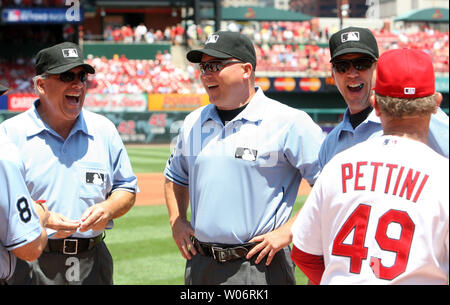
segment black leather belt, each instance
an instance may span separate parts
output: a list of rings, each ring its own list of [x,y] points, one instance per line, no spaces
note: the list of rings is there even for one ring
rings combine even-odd
[[[87,251],[92,249],[104,239],[104,233],[92,238],[77,238],[55,239],[48,239],[47,245],[44,252],[58,252],[67,255],[75,255],[81,252]]]
[[[211,256],[217,261],[221,263],[232,261],[237,259],[244,258],[252,248],[259,243],[248,243],[236,245],[221,244],[211,243],[204,243],[194,237],[192,238],[195,249],[202,255],[207,256]]]

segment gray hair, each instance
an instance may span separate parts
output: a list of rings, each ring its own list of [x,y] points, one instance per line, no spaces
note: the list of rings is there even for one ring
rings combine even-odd
[[[48,78],[48,74],[43,74],[41,75],[37,75],[32,78],[33,83],[34,93],[39,96],[39,91],[37,89],[37,81],[40,79],[46,79]]]
[[[424,97],[410,99],[389,97],[376,94],[376,99],[381,111],[392,117],[400,118],[404,116],[410,116],[424,114],[430,114],[434,112],[436,108],[436,94]]]

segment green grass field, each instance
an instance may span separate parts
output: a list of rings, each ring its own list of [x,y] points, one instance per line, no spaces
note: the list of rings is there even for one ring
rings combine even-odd
[[[159,206],[134,206],[127,214],[116,220],[114,229],[107,232],[106,241],[114,260],[114,283],[118,285],[182,285],[184,281],[184,273],[185,261],[179,252],[173,240],[168,218],[168,213],[165,205]],[[134,146],[127,148],[135,173],[161,172],[170,153],[168,147],[138,147]],[[299,285],[306,284],[307,280],[303,273],[296,268],[296,278]],[[294,207],[295,214],[303,204],[306,196],[299,196]]]
[[[170,150],[169,145],[165,146],[128,146],[126,147],[133,169],[135,173],[154,173],[163,172],[166,162],[170,155]]]

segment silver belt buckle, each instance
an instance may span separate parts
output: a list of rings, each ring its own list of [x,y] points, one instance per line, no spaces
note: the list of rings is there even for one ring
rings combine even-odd
[[[63,248],[63,254],[70,255],[75,255],[77,254],[78,246],[78,240],[76,239],[64,239]],[[71,246],[70,243],[74,243],[74,251],[67,251],[66,249]]]
[[[225,260],[224,255],[225,254],[222,248],[218,247],[211,246],[211,248],[213,255],[214,259],[222,263],[226,262],[226,258]],[[216,250],[218,251],[217,254],[218,254],[216,257]]]

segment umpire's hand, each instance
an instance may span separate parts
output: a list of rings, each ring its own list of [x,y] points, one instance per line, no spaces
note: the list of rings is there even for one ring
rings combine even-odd
[[[270,264],[275,254],[280,250],[288,246],[292,241],[292,235],[291,228],[294,221],[297,215],[293,217],[283,225],[277,229],[268,233],[253,238],[248,242],[255,242],[260,243],[250,250],[246,257],[247,259],[251,259],[255,254],[259,252],[259,254],[256,259],[254,263],[259,264],[267,255],[266,263],[267,267]]]
[[[166,205],[167,205],[169,216],[169,221],[172,231],[173,238],[181,253],[184,258],[190,260],[192,256],[197,254],[197,253],[191,239],[194,235],[194,230],[187,218],[187,211],[189,204],[189,188],[187,187],[176,184],[166,178],[164,185]]]
[[[171,226],[172,228],[172,232],[173,238],[179,249],[179,250],[184,258],[190,260],[192,256],[198,254],[192,242],[191,237],[194,236],[194,230],[188,220],[181,217],[177,217],[174,221],[170,221]]]
[[[55,238],[65,238],[75,233],[79,227],[80,226],[80,222],[75,220],[73,220],[58,213],[50,211],[50,214],[47,222],[46,227],[57,231],[53,236]]]

